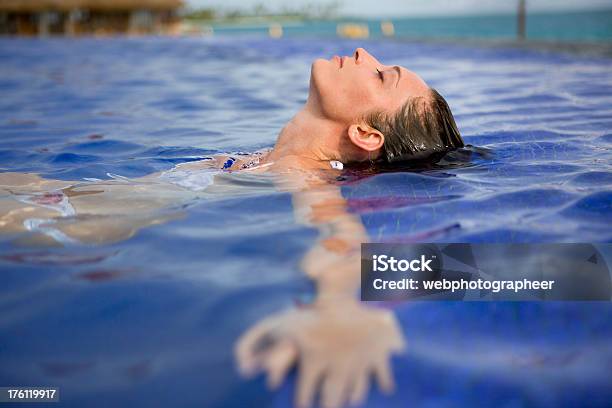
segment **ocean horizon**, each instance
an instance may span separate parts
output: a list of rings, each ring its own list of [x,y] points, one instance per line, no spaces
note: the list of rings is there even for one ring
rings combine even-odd
[[[381,22],[390,21],[394,24],[395,37],[421,39],[431,38],[438,39],[479,39],[502,40],[514,39],[517,35],[517,16],[512,14],[502,14],[498,15],[483,15],[435,17],[362,18],[358,17],[340,17],[328,20],[278,21],[283,27],[283,36],[301,36],[308,35],[320,37],[335,36],[337,24],[352,23],[367,25],[370,38],[383,37]],[[539,13],[528,13],[526,21],[526,40],[561,42],[612,42],[612,9],[601,10]],[[216,34],[232,34],[247,33],[267,35],[268,22],[252,23],[216,23],[204,24],[212,27]]]

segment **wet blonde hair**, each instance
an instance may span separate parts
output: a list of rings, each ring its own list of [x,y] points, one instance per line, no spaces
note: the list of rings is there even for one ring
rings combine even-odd
[[[389,163],[411,160],[424,160],[464,146],[463,140],[458,129],[451,111],[446,101],[435,89],[431,89],[431,95],[427,97],[412,97],[394,114],[390,116],[382,112],[375,112],[368,115],[365,120],[368,125],[380,131],[386,137],[378,160]]]

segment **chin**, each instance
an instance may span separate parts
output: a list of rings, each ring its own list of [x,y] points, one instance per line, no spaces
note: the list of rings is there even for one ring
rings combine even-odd
[[[323,59],[317,59],[312,64],[308,99],[306,103],[319,112],[324,116],[328,118],[332,117],[331,115],[334,111],[333,106],[330,106],[330,102],[333,102],[335,89],[334,79],[334,66],[330,61]]]
[[[320,79],[328,74],[330,62],[324,59],[319,58],[319,59],[314,60],[311,66],[311,81],[319,81]]]
[[[318,59],[313,62],[311,67],[310,84],[310,97],[315,96],[321,96],[321,89],[324,88],[325,80],[327,76],[327,71],[328,67],[324,64],[329,64],[329,62],[323,59]]]

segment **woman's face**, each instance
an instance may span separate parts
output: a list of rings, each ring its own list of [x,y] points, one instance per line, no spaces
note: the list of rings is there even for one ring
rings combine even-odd
[[[314,104],[326,118],[348,124],[354,123],[372,111],[395,112],[411,97],[428,95],[429,87],[417,74],[403,67],[384,65],[363,48],[358,48],[352,56],[339,57],[335,56],[329,60],[318,59],[312,64],[309,103]]]

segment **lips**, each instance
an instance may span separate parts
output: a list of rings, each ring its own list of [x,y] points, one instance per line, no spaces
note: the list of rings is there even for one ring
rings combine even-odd
[[[343,61],[342,58],[337,55],[334,55],[333,59],[337,64],[338,62],[338,64],[341,69],[343,65]]]

